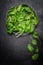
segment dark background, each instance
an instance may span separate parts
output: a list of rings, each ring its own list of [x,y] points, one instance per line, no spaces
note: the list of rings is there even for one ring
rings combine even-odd
[[[10,65],[8,64],[13,65],[37,65],[35,64],[39,65],[43,65],[43,0],[0,0],[0,65]],[[27,49],[27,45],[30,41],[31,43],[32,36],[31,35],[27,35],[19,38],[17,38],[13,35],[11,36],[7,34],[6,29],[6,23],[7,13],[10,8],[19,4],[26,4],[32,8],[33,8],[33,9],[36,13],[39,18],[39,24],[36,30],[38,32],[41,42],[42,43],[38,45],[40,46],[39,59],[36,61],[32,61],[31,59],[31,55],[32,54],[28,53]]]

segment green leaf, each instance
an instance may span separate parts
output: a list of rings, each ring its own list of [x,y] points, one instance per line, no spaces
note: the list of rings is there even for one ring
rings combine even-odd
[[[39,52],[39,48],[37,48],[36,47],[35,52]]]
[[[34,47],[30,44],[29,43],[27,47],[30,52],[33,52],[34,51]]]
[[[32,43],[33,45],[37,45],[37,41],[34,39],[33,38]]]
[[[34,32],[33,35],[34,38],[39,38],[39,36],[37,32]]]
[[[39,56],[38,54],[35,54],[32,56],[32,60],[37,60]]]

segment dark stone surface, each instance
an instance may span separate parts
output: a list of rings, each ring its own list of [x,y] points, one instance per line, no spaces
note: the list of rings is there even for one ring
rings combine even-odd
[[[1,45],[0,44],[1,47],[0,52],[1,50],[0,55],[1,53],[0,58],[2,64],[0,65],[7,65],[11,64],[12,65],[14,64],[17,65],[15,64],[20,65],[18,64],[23,65],[31,65],[31,63],[34,65],[35,65],[35,63],[38,65],[38,64],[43,65],[42,63],[43,63],[42,61],[43,53],[42,54],[43,50],[43,43],[42,45],[43,41],[43,0],[0,0],[0,19],[1,17],[0,22],[0,29],[1,27],[0,31],[0,35]],[[13,35],[11,36],[7,34],[6,29],[6,22],[7,14],[8,10],[14,6],[18,5],[19,4],[26,4],[32,8],[33,8],[33,9],[36,13],[39,18],[39,24],[37,28],[36,29],[36,30],[39,34],[41,41],[41,45],[40,49],[41,47],[40,51],[39,56],[40,54],[39,59],[39,60],[35,62],[31,61],[31,55],[27,50],[27,44],[30,43],[32,38],[31,35],[21,36],[23,37],[17,38]]]

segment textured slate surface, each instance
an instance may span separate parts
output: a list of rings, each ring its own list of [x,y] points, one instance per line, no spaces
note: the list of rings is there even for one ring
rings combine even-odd
[[[5,63],[4,65],[6,64],[7,65],[6,63],[11,64],[9,63],[17,65],[15,64],[19,65],[18,64],[22,65],[20,64],[24,65],[22,64],[27,65],[31,65],[31,59],[30,58],[31,54],[29,52],[28,54],[27,48],[27,44],[30,43],[32,38],[31,35],[23,36],[17,39],[14,35],[11,36],[6,33],[6,22],[7,14],[8,10],[14,6],[18,5],[19,4],[26,4],[33,8],[33,9],[36,13],[39,18],[39,24],[37,28],[36,29],[36,30],[39,34],[41,40],[42,40],[40,53],[39,53],[40,55],[39,60],[35,63],[38,65],[39,64],[43,65],[40,63],[42,63],[42,59],[41,55],[43,55],[42,51],[43,53],[43,43],[42,45],[43,41],[43,0],[0,0],[0,19],[1,17],[0,22],[0,29],[1,27],[0,31],[1,29],[0,33],[1,45],[1,53],[0,57],[1,55],[1,60],[2,64]],[[21,60],[22,60],[22,61],[21,62]],[[33,62],[32,61],[32,63],[33,63]],[[35,64],[34,63],[34,65],[35,65]]]

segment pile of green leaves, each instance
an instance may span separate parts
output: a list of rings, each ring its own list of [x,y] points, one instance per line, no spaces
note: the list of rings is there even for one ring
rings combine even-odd
[[[6,21],[7,28],[7,32],[10,34],[14,33],[12,32],[17,32],[17,34],[15,35],[19,36],[23,34],[24,33],[32,33],[34,31],[35,27],[35,25],[36,27],[38,23],[38,19],[35,13],[31,8],[26,5],[19,5],[17,6],[16,6],[10,9],[7,15],[7,23]]]
[[[38,18],[34,11],[31,9],[33,8],[31,8],[26,5],[19,5],[17,6],[16,6],[12,8],[8,11],[7,18],[6,27],[7,25],[7,31],[9,34],[13,34],[11,33],[16,32],[15,35],[18,37],[23,34],[26,33],[32,33],[33,37],[32,44],[28,44],[27,46],[28,50],[29,51],[33,53],[35,52],[36,53],[32,55],[32,59],[35,60],[39,59],[38,58],[38,54],[39,50],[38,45],[35,49],[34,45],[35,47],[37,44],[37,40],[35,40],[39,38],[39,37],[37,32],[34,32],[36,25],[37,27],[38,22]]]

